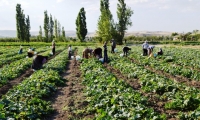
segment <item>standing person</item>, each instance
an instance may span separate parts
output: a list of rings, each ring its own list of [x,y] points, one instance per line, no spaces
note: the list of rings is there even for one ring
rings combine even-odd
[[[71,45],[69,45],[68,50],[68,58],[70,61],[72,54],[72,50]]]
[[[148,49],[149,45],[146,40],[142,45],[143,49],[143,56],[147,56],[148,54]]]
[[[95,49],[92,51],[94,57],[99,58],[97,59],[102,58],[102,49],[99,47]]]
[[[24,47],[20,46],[20,50],[19,50],[18,54],[22,54],[23,52],[23,48]]]
[[[31,66],[33,70],[33,71],[41,69],[44,63],[46,63],[48,59],[48,56],[36,55],[33,60],[32,66]]]
[[[53,39],[52,44],[52,54],[55,55],[55,41]]]
[[[103,46],[104,48],[104,57],[103,61],[107,63],[108,61],[107,48],[107,42],[105,42]]]
[[[92,53],[93,49],[87,48],[83,50],[82,57],[88,59],[91,55],[92,57]]]
[[[116,43],[114,39],[112,39],[111,42],[111,53],[114,53],[114,49],[116,48]]]

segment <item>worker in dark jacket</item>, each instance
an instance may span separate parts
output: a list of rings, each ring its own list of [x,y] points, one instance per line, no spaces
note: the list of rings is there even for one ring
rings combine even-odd
[[[163,55],[163,51],[161,47],[160,50],[157,54],[159,55]]]
[[[106,64],[108,61],[107,48],[107,42],[105,42],[103,46],[104,48],[104,58],[103,60]]]
[[[31,66],[33,70],[36,70],[41,69],[43,64],[47,62],[48,58],[48,56],[36,55],[33,60],[32,66]]]
[[[123,50],[124,56],[127,56],[129,50],[130,50],[132,49],[126,46],[122,48],[124,49]]]
[[[99,59],[100,58],[102,58],[102,50],[99,46],[98,48],[94,49],[92,53],[93,53],[93,56]]]

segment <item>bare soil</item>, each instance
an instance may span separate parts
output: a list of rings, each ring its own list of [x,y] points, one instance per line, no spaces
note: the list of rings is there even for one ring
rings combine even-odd
[[[80,68],[80,63],[73,60],[70,60],[66,67],[66,72],[63,73],[62,76],[66,81],[64,87],[58,87],[58,88],[55,94],[50,98],[54,111],[51,115],[48,116],[44,119],[51,120],[67,120],[82,119],[86,119],[86,120],[94,118],[94,115],[89,113],[86,111],[86,107],[88,104],[88,102],[86,100],[86,95],[85,97],[83,90],[86,88],[81,83],[82,80]]]

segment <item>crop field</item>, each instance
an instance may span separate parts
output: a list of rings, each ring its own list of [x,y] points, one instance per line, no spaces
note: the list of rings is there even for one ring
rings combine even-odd
[[[32,58],[26,58],[28,47],[24,47],[24,54],[17,54],[19,46],[0,46],[1,51],[0,56],[0,120],[15,119],[33,119],[51,120],[55,119],[59,120],[63,119],[70,120],[86,120],[90,119],[103,120],[196,120],[200,119],[200,48],[167,46],[161,46],[165,55],[152,57],[142,56],[142,47],[137,45],[128,47],[132,48],[127,57],[120,56],[123,46],[117,46],[117,52],[113,54],[110,53],[110,46],[108,46],[108,51],[109,63],[103,63],[95,58],[84,59],[78,59],[74,58],[70,60],[68,58],[67,46],[56,46],[56,54],[51,56],[51,48],[44,46],[35,47],[38,54],[49,56],[48,62],[43,65],[42,69],[33,72],[31,69]],[[82,52],[87,46],[72,46],[74,56],[79,56],[82,58]],[[154,51],[154,55],[158,52],[160,46],[155,46]],[[94,46],[88,46],[94,50]],[[102,46],[97,46],[103,48]]]

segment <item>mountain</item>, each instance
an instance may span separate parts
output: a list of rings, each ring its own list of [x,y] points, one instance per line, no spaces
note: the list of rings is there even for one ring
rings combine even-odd
[[[131,36],[129,35],[140,36],[167,36],[171,35],[172,32],[158,31],[132,31],[132,32],[130,31],[126,33],[125,36]],[[0,38],[7,37],[16,37],[16,31],[14,30],[0,30]],[[76,31],[65,31],[66,35],[66,36],[71,37],[76,37]],[[40,33],[37,31],[30,31],[30,32],[32,36],[36,36]],[[95,32],[88,32],[87,36],[90,37],[91,37],[95,36]]]

